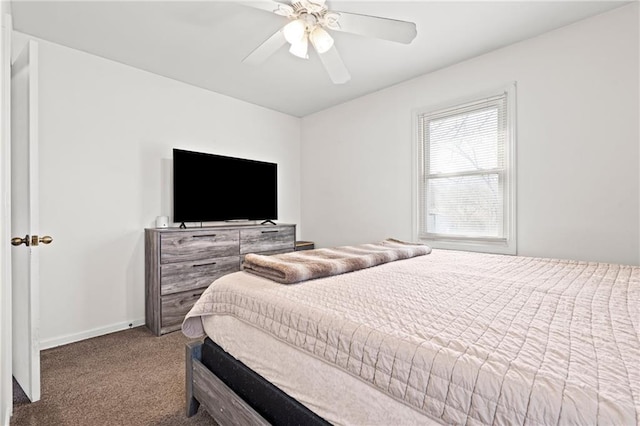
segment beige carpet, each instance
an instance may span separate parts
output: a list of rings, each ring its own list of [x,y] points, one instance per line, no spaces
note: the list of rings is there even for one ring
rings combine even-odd
[[[189,340],[178,331],[161,337],[155,337],[144,327],[140,327],[43,351],[41,355],[41,372],[42,398],[39,402],[15,405],[10,425],[216,425],[210,416],[201,408],[195,417],[187,419],[184,413],[185,397],[185,343]]]

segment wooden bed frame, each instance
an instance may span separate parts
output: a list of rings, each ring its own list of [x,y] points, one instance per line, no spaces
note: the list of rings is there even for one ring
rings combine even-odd
[[[267,421],[226,385],[205,366],[201,363],[203,342],[191,342],[186,345],[186,416],[190,417],[196,414],[201,404],[219,425],[270,425]]]
[[[329,426],[328,422],[282,390],[228,353],[211,339],[207,338],[202,342],[197,341],[186,344],[186,416],[190,417],[196,413],[201,404],[219,425],[284,425]]]

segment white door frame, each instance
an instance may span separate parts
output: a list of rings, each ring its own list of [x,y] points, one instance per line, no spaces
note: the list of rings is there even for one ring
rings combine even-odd
[[[2,27],[0,35],[0,42],[2,54],[0,61],[1,70],[0,93],[1,110],[0,119],[0,127],[3,131],[0,135],[0,424],[9,426],[9,420],[13,410],[12,379],[12,339],[11,332],[12,328],[11,291],[11,251],[10,240],[11,225],[10,221],[11,203],[11,157],[10,142],[11,130],[10,126],[11,120],[11,98],[10,94],[11,80],[11,44],[12,22],[10,15],[2,13]]]

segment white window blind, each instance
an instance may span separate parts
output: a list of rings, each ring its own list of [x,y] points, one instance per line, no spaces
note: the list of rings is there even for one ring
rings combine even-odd
[[[448,108],[418,114],[418,152],[420,164],[418,188],[418,238],[431,240],[476,241],[507,243],[511,227],[510,203],[511,167],[509,163],[510,136],[508,101],[507,91],[494,96]]]

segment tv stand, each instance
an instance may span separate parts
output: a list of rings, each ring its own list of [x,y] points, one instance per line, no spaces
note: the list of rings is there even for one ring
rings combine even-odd
[[[266,220],[262,222],[261,221],[261,225],[270,224],[275,225],[277,224],[270,220]]]
[[[186,226],[184,222],[182,222],[179,227],[179,229],[186,229]]]

